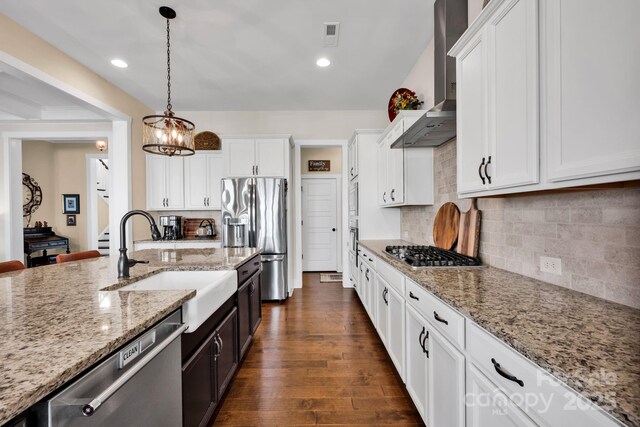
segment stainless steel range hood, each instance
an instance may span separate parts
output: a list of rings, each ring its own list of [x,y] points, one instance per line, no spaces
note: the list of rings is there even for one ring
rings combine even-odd
[[[434,97],[436,104],[433,108],[425,112],[390,148],[432,147],[438,146],[448,141],[456,136],[456,81],[455,58],[448,57],[447,53],[467,28],[468,12],[468,0],[436,0],[434,6],[434,17],[435,21],[434,32]]]

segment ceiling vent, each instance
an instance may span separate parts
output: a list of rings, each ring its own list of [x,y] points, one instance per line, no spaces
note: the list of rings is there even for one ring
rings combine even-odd
[[[324,35],[323,33],[324,40],[324,46],[329,47],[335,47],[338,45],[338,41],[340,24],[339,22],[324,22]]]

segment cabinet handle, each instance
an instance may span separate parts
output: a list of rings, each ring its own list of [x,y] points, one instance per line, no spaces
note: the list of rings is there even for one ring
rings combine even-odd
[[[425,353],[427,358],[429,358],[429,352],[426,348],[426,341],[429,337],[429,331],[427,330],[424,338],[422,341],[421,346],[423,350],[424,354]]]
[[[488,175],[488,167],[491,162],[491,156],[489,156],[486,164],[484,169],[484,173],[487,179],[489,184],[491,184],[491,176]]]
[[[416,296],[410,291],[409,295],[410,297],[411,298],[416,300],[419,301],[419,298]]]
[[[440,317],[436,311],[433,312],[434,316],[435,320],[436,320],[445,324],[448,325],[448,321]]]
[[[373,262],[373,259],[372,258],[368,258],[370,262]]]
[[[383,195],[383,201],[384,203],[388,202],[386,200],[386,192],[384,192]]]
[[[394,201],[395,201],[395,199],[394,195],[395,189],[392,189],[391,193],[390,194],[391,200]]]
[[[485,159],[483,156],[482,161],[478,169],[478,173],[482,181],[483,186],[485,183],[485,179],[482,174],[482,169],[485,164]]]
[[[246,270],[244,271],[242,271],[242,275],[246,275],[250,272]]]
[[[424,352],[423,338],[422,340],[424,333],[425,335],[426,328],[423,326],[422,330],[419,336],[419,345],[422,347],[423,351]]]
[[[367,267],[365,274],[366,280],[369,281],[369,270]]]
[[[255,166],[256,170],[256,175],[260,174],[259,173],[259,165],[257,165]]]
[[[220,355],[223,349],[224,345],[223,346],[223,341],[219,335],[218,334],[217,339],[219,343],[219,355]]]
[[[220,355],[220,349],[219,345],[218,338],[217,336],[214,336],[213,342],[215,346],[214,355],[216,358]]]
[[[518,384],[522,387],[524,386],[524,382],[508,372],[502,368],[498,362],[493,358],[492,357],[491,361],[493,364],[495,369],[498,373],[500,375],[505,378]]]
[[[354,168],[352,167],[350,170],[350,175],[353,177],[354,176],[353,171]]]

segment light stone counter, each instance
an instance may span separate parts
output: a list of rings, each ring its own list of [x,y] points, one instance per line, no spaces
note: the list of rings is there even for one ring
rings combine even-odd
[[[492,267],[476,269],[452,268],[432,268],[415,270],[383,251],[387,245],[409,245],[413,243],[397,240],[359,241],[377,256],[484,328],[521,354],[546,370],[627,425],[640,426],[640,311],[635,309]]]
[[[105,257],[23,270],[18,272],[0,274],[0,426],[78,375],[175,310],[195,295],[195,291],[152,291],[118,292],[118,288],[165,270],[234,270],[260,251],[256,249],[244,248],[240,249],[213,249],[149,250],[130,253],[130,258],[148,260],[150,264],[138,264],[131,268],[131,279],[117,280],[116,260]]]

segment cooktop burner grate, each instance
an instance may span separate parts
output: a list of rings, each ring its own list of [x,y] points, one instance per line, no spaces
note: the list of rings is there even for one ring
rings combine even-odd
[[[480,259],[467,256],[451,251],[444,250],[433,246],[417,246],[387,246],[385,250],[388,254],[397,258],[414,268],[443,267],[482,267]]]

